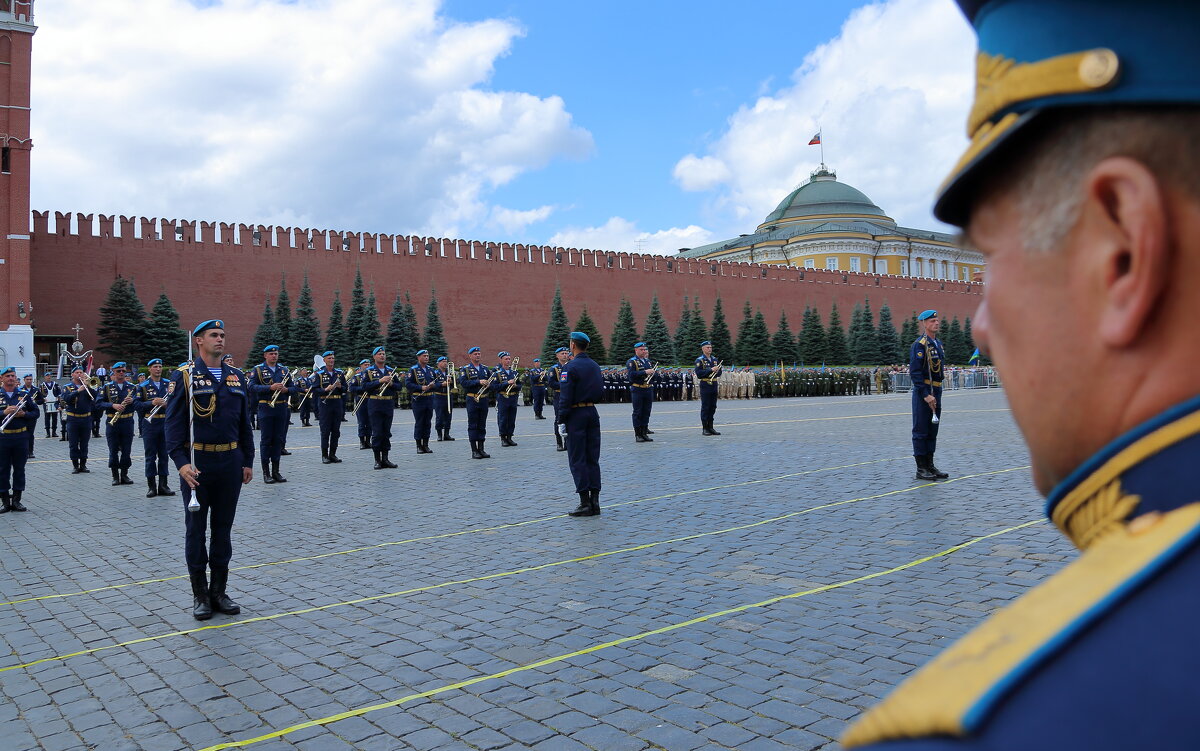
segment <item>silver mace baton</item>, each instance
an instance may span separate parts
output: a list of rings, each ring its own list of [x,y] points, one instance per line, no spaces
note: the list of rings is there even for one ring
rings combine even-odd
[[[185,387],[188,402],[187,406],[189,433],[189,462],[195,472],[196,469],[194,454],[194,427],[193,418],[194,406],[193,402],[194,398],[191,382],[194,371],[193,337],[189,337],[189,365],[182,380],[186,380]],[[191,497],[187,506],[188,512],[198,512],[201,508],[197,495],[198,488],[192,488],[190,493]]]

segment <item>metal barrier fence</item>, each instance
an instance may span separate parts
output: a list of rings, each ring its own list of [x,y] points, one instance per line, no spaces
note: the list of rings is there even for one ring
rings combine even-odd
[[[985,368],[953,368],[948,370],[942,384],[943,390],[998,388],[1002,387],[1001,380],[993,367]],[[910,375],[906,372],[895,372],[890,374],[893,391],[900,393],[910,392],[912,386]]]

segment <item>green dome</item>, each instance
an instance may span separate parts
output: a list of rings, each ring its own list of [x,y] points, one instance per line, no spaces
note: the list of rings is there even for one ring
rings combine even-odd
[[[860,191],[836,180],[836,174],[824,168],[814,173],[809,181],[803,184],[784,199],[773,212],[765,218],[762,225],[769,225],[782,220],[802,218],[823,215],[860,215],[886,217],[885,213]]]

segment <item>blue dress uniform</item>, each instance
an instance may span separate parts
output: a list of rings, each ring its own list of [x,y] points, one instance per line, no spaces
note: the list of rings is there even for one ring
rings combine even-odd
[[[911,345],[909,373],[912,384],[911,404],[912,408],[912,438],[913,452],[917,468],[917,479],[928,480],[942,479],[949,476],[936,468],[934,460],[942,403],[942,385],[945,357],[942,343],[933,337],[922,336]],[[918,320],[924,321],[937,314],[933,310],[925,310],[918,316]],[[936,400],[936,409],[932,409],[923,399],[932,394]]]
[[[435,425],[439,441],[452,441],[456,440],[449,434],[452,418],[452,395],[448,396],[448,389],[451,385],[451,375],[448,371],[444,372],[439,368],[434,368],[437,387],[434,391],[437,395],[434,401],[434,405],[436,418]],[[444,361],[448,361],[445,356],[440,356],[437,361],[438,365]]]
[[[175,492],[168,487],[169,468],[165,432],[166,405],[156,408],[151,401],[157,398],[165,399],[170,395],[171,383],[164,379],[156,380],[149,378],[139,386],[137,402],[139,406],[138,410],[145,424],[142,435],[144,450],[144,464],[148,490],[147,497],[166,496],[174,496]],[[150,361],[148,365],[160,364],[163,362],[157,358]]]
[[[557,447],[557,451],[566,451],[564,439],[560,431],[561,424],[558,397],[561,386],[561,378],[564,365],[556,362],[548,371],[546,382],[551,405],[554,412],[554,433]],[[560,347],[555,351],[556,357],[561,352],[567,351],[566,347]]]
[[[344,400],[348,392],[348,387],[345,375],[342,371],[323,367],[313,375],[313,399],[317,400],[317,416],[320,433],[320,443],[323,463],[341,463],[336,454],[340,438],[340,427],[344,413]]]
[[[636,442],[653,442],[649,437],[649,420],[655,399],[654,384],[646,372],[653,369],[653,364],[649,359],[635,356],[629,359],[626,364],[627,376],[630,385],[632,405],[632,422]],[[636,349],[645,346],[642,341],[635,345]]]
[[[484,450],[486,436],[486,425],[489,409],[489,400],[493,387],[489,380],[493,374],[486,366],[469,364],[461,369],[459,380],[466,395],[466,408],[468,424],[468,436],[472,450],[472,458],[478,459],[491,458]],[[473,347],[468,351],[468,355],[479,351],[479,347]]]
[[[307,427],[311,426],[310,420],[314,406],[314,395],[310,393],[312,386],[312,378],[310,377],[297,379],[297,394],[299,398],[299,402],[298,411],[302,426]]]
[[[699,384],[700,398],[700,414],[703,435],[721,435],[713,426],[718,395],[718,385],[716,381],[719,376],[719,372],[716,367],[720,361],[715,357],[703,354],[695,360],[694,371]],[[701,344],[702,347],[712,344],[706,341]]]
[[[495,388],[497,407],[497,425],[502,447],[514,447],[518,445],[512,438],[515,432],[516,418],[521,389],[519,375],[515,369],[505,368],[499,364],[494,370],[495,378]],[[498,359],[508,356],[508,352],[499,352]],[[506,383],[510,380],[517,381],[511,387]]]
[[[357,427],[357,433],[360,444],[360,450],[366,450],[372,448],[369,412],[366,405],[366,376],[365,371],[357,372],[349,379],[348,384],[350,408],[354,410]],[[364,359],[360,361],[359,366],[370,365],[370,360]]]
[[[366,408],[370,422],[372,446],[375,458],[375,469],[393,468],[397,466],[389,460],[391,428],[401,383],[395,369],[385,365],[381,366],[372,365],[365,371],[363,389],[367,396]],[[382,384],[379,380],[388,375],[394,375],[393,380]],[[372,353],[372,357],[383,351],[383,347],[376,347]]]
[[[96,401],[95,391],[81,385],[76,385],[73,381],[63,388],[61,399],[64,404],[64,433],[68,439],[69,455],[73,465],[73,474],[90,473],[85,464],[88,458],[88,445],[91,437],[92,417]],[[81,367],[76,366],[72,372],[84,372]]]
[[[410,402],[414,420],[414,430],[413,434],[418,453],[433,453],[428,446],[435,403],[439,396],[439,392],[432,389],[424,392],[424,386],[437,383],[436,369],[418,362],[409,369],[406,378],[406,384],[410,397]],[[417,355],[427,354],[427,350],[420,350]]]
[[[25,469],[28,456],[27,432],[34,430],[39,413],[35,403],[33,390],[26,391],[14,385],[14,390],[10,392],[0,387],[0,410],[15,406],[25,413],[23,417],[16,413],[0,432],[0,513],[11,511],[27,511],[22,502],[22,496],[26,483]],[[10,367],[0,371],[0,377],[14,370]]]
[[[265,483],[287,482],[278,469],[284,448],[290,415],[289,398],[298,392],[295,384],[290,382],[285,392],[277,392],[271,389],[272,384],[283,383],[288,377],[289,371],[283,366],[269,366],[264,362],[254,367],[250,378],[257,401],[257,417],[260,433],[260,458]],[[270,351],[279,351],[278,345],[269,345],[263,349],[264,354]]]
[[[109,452],[108,465],[112,474],[112,486],[134,484],[127,474],[132,463],[130,454],[134,435],[134,416],[138,407],[136,385],[128,381],[119,384],[111,379],[101,387],[100,398],[97,406],[104,414],[106,436]],[[125,407],[120,413],[113,409],[115,404],[125,403]],[[114,363],[113,370],[125,367],[123,362]]]
[[[533,358],[534,366],[527,371],[527,376],[530,386],[532,406],[536,420],[546,419],[542,414],[547,394],[547,386],[546,381],[547,371],[540,366],[540,358]]]
[[[599,461],[601,446],[600,420],[595,404],[604,397],[604,382],[599,365],[584,351],[576,353],[575,358],[566,365],[559,379],[560,389],[558,396],[560,417],[566,429],[568,460],[581,505],[570,515],[575,516],[592,516],[600,514],[599,495],[601,488],[601,475]],[[590,343],[590,339],[583,332],[572,332],[570,336],[575,342]]]
[[[253,467],[254,448],[249,416],[252,397],[250,380],[241,371],[227,364],[212,370],[199,358],[171,376],[172,399],[168,399],[165,432],[169,456],[179,470],[192,461],[199,473],[195,490],[184,482],[182,492],[185,510],[194,496],[199,505],[198,510],[185,511],[185,557],[195,599],[194,617],[201,620],[211,616],[213,609],[232,614],[241,611],[225,594],[229,562],[232,556],[231,533],[242,486],[244,470]],[[195,444],[189,445],[189,412]],[[206,567],[212,571],[212,585],[206,583]],[[205,330],[204,326],[220,321],[210,321],[197,328],[197,336]],[[210,537],[206,546],[206,531]]]

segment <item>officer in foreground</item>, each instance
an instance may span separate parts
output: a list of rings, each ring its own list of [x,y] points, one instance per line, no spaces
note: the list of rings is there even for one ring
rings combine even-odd
[[[934,458],[941,413],[945,356],[943,345],[937,337],[940,325],[938,314],[936,310],[925,310],[917,316],[923,334],[911,345],[909,373],[912,386],[912,445],[917,468],[916,479],[929,481],[948,478],[948,474],[938,469],[934,463]]]
[[[1030,450],[1035,485],[1046,497],[1049,518],[1082,553],[1072,563],[936,658],[848,731],[844,745],[910,751],[939,749],[1200,749],[1200,657],[1195,634],[1200,612],[1200,382],[1195,377],[1200,296],[1200,229],[1200,3],[1039,0],[964,2],[960,3],[978,32],[980,81],[968,128],[972,143],[940,191],[934,210],[939,219],[963,227],[966,241],[987,257],[987,286],[974,322],[974,337],[1003,376],[1012,412]],[[1104,373],[1103,379],[1063,378],[1064,372]]]
[[[564,366],[559,379],[559,416],[566,430],[568,461],[581,504],[569,514],[576,517],[600,515],[599,495],[601,488],[601,476],[599,462],[601,443],[600,421],[595,404],[604,397],[604,383],[599,365],[586,353],[591,340],[584,332],[571,332],[570,337],[572,360]]]
[[[210,619],[214,611],[237,615],[241,607],[226,594],[229,562],[232,556],[231,531],[242,486],[253,479],[254,448],[249,416],[252,397],[249,379],[239,370],[221,361],[226,339],[223,321],[215,319],[201,323],[192,331],[195,358],[171,377],[165,432],[168,453],[182,477],[182,494],[185,510],[194,495],[199,508],[185,511],[185,556],[193,593],[193,617],[198,620]],[[211,531],[207,547],[204,540],[211,518]],[[211,570],[211,584],[205,577]]]
[[[3,410],[0,419],[4,427],[0,431],[0,513],[11,511],[23,512],[28,509],[21,502],[26,483],[25,469],[28,456],[27,432],[34,430],[39,411],[34,402],[34,391],[24,391],[19,387],[15,370],[11,367],[5,367],[0,373],[0,406]]]
[[[700,415],[702,426],[702,434],[706,436],[721,435],[715,429],[714,422],[719,386],[718,382],[723,368],[722,362],[713,356],[713,348],[710,341],[705,341],[700,344],[701,356],[696,359],[694,366],[694,373],[700,388]]]

